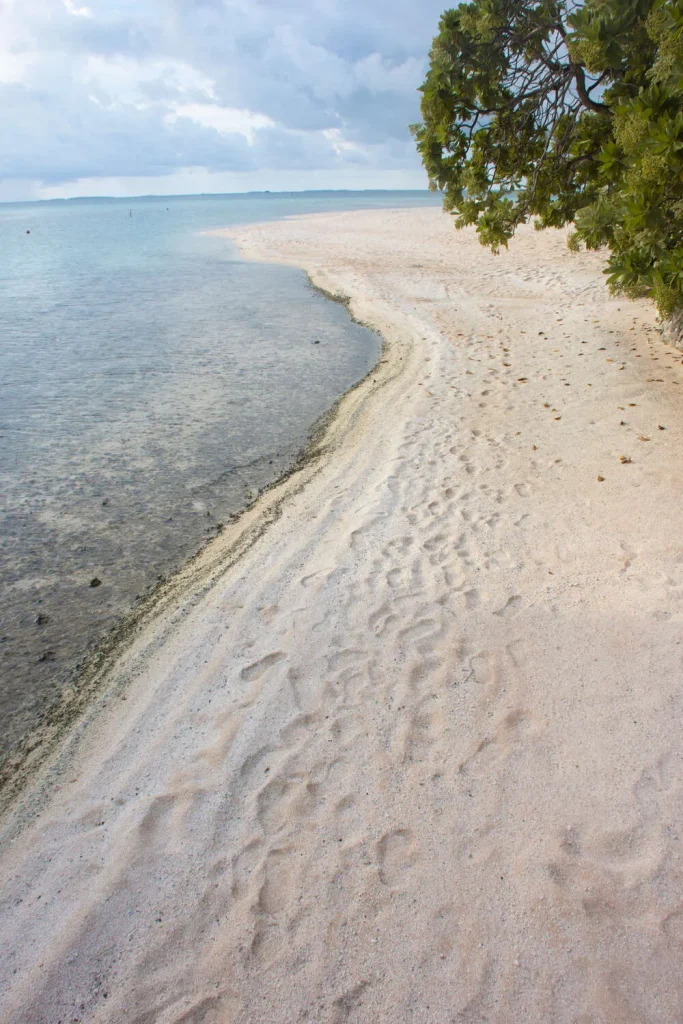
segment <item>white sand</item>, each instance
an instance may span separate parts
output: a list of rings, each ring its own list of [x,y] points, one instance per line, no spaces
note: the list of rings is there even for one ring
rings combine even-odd
[[[343,401],[325,456],[264,499],[184,577],[185,599],[167,607],[121,662],[110,693],[53,768],[55,785],[38,818],[6,842],[2,863],[0,1019],[11,1024],[281,1022],[671,1023],[683,1020],[683,775],[683,548],[681,542],[683,408],[682,359],[653,332],[650,309],[607,296],[597,255],[570,255],[559,233],[523,232],[507,253],[495,258],[435,209],[309,217],[235,232],[245,255],[301,264],[321,286],[352,296],[354,313],[382,329],[391,345],[372,379]],[[282,513],[260,537],[261,523]]]

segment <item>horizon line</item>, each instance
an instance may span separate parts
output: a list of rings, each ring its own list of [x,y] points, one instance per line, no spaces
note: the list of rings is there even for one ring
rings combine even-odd
[[[353,189],[345,188],[333,189],[326,189],[276,190],[251,190],[243,192],[227,192],[175,193],[171,194],[157,193],[145,193],[133,196],[113,196],[109,195],[60,197],[14,200],[0,200],[0,206],[11,205],[31,205],[41,203],[61,203],[110,201],[131,202],[143,200],[158,199],[169,200],[173,199],[244,198],[269,195],[274,196],[295,196],[316,194],[345,193],[349,194],[364,193],[430,193],[430,188],[361,188]]]

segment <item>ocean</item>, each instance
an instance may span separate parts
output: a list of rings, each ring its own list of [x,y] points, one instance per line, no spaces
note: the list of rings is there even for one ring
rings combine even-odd
[[[62,201],[0,205],[0,696],[0,761],[16,752],[60,699],[87,654],[151,586],[175,570],[261,490],[288,469],[309,438],[313,424],[377,361],[381,343],[373,333],[351,321],[344,307],[319,295],[297,269],[244,262],[227,239],[203,234],[210,229],[320,211],[438,204],[439,198],[427,192],[340,192]]]

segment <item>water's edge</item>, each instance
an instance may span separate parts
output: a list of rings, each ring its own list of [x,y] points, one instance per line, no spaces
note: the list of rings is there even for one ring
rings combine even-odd
[[[153,585],[129,611],[83,656],[69,683],[63,690],[58,704],[47,710],[44,720],[24,738],[0,766],[0,816],[5,817],[15,806],[29,786],[56,756],[99,697],[103,696],[113,681],[114,668],[146,628],[191,594],[195,598],[203,595],[231,568],[235,565],[281,516],[285,503],[308,483],[330,451],[330,437],[342,404],[352,394],[365,386],[369,394],[371,377],[380,387],[385,381],[376,381],[378,368],[387,362],[389,343],[376,327],[356,317],[351,308],[351,297],[330,291],[316,283],[306,271],[308,286],[327,299],[344,306],[351,321],[373,332],[381,341],[378,359],[365,375],[336,399],[330,408],[310,426],[307,442],[283,473],[262,488],[255,499],[230,516],[230,523],[205,542],[164,579]],[[57,779],[46,775],[32,794],[22,820],[37,813]],[[307,470],[300,487],[278,493],[286,482]]]

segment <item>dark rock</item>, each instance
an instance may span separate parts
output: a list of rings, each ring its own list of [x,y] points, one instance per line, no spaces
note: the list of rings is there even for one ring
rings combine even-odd
[[[49,620],[49,616],[43,613],[39,613],[35,619],[35,623],[40,626],[47,624]]]
[[[101,581],[99,578],[95,577],[90,581],[89,585],[91,588],[95,588],[100,586],[101,585]]]

